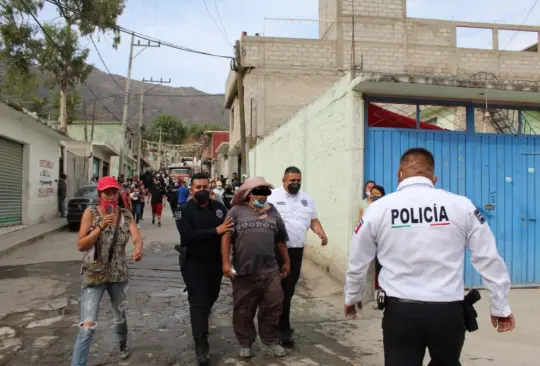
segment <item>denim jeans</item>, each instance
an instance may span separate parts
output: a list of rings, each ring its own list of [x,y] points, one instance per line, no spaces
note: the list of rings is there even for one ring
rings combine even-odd
[[[141,216],[141,213],[142,205],[140,201],[132,201],[132,214],[135,219],[136,224],[138,224]]]
[[[65,198],[62,198],[58,197],[58,210],[62,218],[66,216],[66,202]]]
[[[90,346],[94,332],[97,327],[97,321],[101,299],[105,291],[108,292],[111,302],[114,315],[114,323],[118,342],[120,346],[124,346],[127,341],[127,335],[128,329],[126,317],[128,281],[125,282],[111,283],[95,286],[89,286],[83,285],[80,304],[81,320],[79,324],[79,331],[75,342],[72,360],[72,366],[84,366],[87,364]],[[93,323],[93,326],[83,326],[83,323]]]

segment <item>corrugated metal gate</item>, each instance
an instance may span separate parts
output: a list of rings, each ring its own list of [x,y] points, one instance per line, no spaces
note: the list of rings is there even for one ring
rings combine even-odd
[[[376,121],[380,119],[381,113],[366,114],[369,125],[366,129],[365,180],[373,180],[384,187],[389,192],[395,191],[397,184],[397,173],[401,154],[410,147],[424,147],[433,152],[436,162],[437,187],[468,197],[486,218],[497,240],[497,246],[507,265],[514,285],[539,284],[540,278],[540,207],[536,193],[540,191],[540,136],[533,135],[534,127],[540,132],[540,112],[533,111],[521,112],[515,127],[521,134],[501,133],[482,133],[478,133],[480,122],[474,106],[464,105],[467,123],[463,122],[464,131],[451,131],[445,129],[398,127],[398,123],[401,117],[394,120],[392,128],[377,127]],[[470,263],[469,252],[466,256],[465,281],[468,287],[481,286],[481,278]],[[418,107],[415,113],[418,118],[408,112],[396,113],[416,120],[418,127],[427,120],[421,117],[422,113]],[[441,124],[431,123],[433,127]],[[525,112],[528,121],[525,123]]]
[[[23,145],[7,139],[0,137],[0,226],[17,225],[22,223],[22,188],[23,166]]]

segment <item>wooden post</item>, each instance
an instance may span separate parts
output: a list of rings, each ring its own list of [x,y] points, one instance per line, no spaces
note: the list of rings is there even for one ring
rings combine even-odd
[[[238,39],[235,44],[237,67],[236,74],[237,72],[237,92],[239,103],[240,130],[241,144],[241,153],[242,173],[245,174],[247,173],[247,158],[246,143],[247,145],[246,136],[245,111],[244,102],[244,89],[243,82],[244,70],[242,65],[241,58],[240,42]]]

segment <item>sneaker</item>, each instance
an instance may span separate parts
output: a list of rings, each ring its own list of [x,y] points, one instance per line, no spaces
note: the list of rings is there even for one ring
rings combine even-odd
[[[160,227],[162,226],[161,222],[158,222],[157,226]]]
[[[286,353],[284,348],[280,345],[276,343],[277,344],[266,345],[266,347],[268,351],[272,356],[277,357],[281,357],[285,356]]]
[[[130,356],[130,352],[128,347],[126,346],[124,346],[120,348],[120,358],[121,360],[125,360],[129,358]]]
[[[241,347],[239,351],[239,357],[244,358],[249,358],[253,357],[253,352],[251,347]]]

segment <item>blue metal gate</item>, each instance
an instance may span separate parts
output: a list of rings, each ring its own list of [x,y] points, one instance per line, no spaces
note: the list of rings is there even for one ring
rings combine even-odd
[[[425,147],[433,153],[436,163],[437,187],[468,197],[485,216],[496,238],[498,248],[508,267],[514,285],[540,284],[540,231],[537,227],[540,217],[540,207],[535,193],[540,191],[540,138],[532,134],[517,134],[518,131],[525,131],[524,117],[519,117],[516,134],[505,133],[475,133],[475,106],[462,104],[465,111],[467,128],[460,132],[443,129],[423,129],[406,126],[400,129],[401,117],[414,118],[410,111],[394,118],[385,112],[373,111],[367,105],[376,101],[367,99],[366,103],[365,180],[373,180],[384,187],[388,192],[395,191],[397,184],[397,173],[401,154],[410,147]],[[466,256],[465,281],[467,287],[481,287],[481,279],[470,263],[469,252]],[[387,125],[392,117],[393,128],[379,127],[372,121],[384,118]],[[417,127],[424,123],[417,107],[416,120]],[[537,125],[540,133],[540,117]]]

